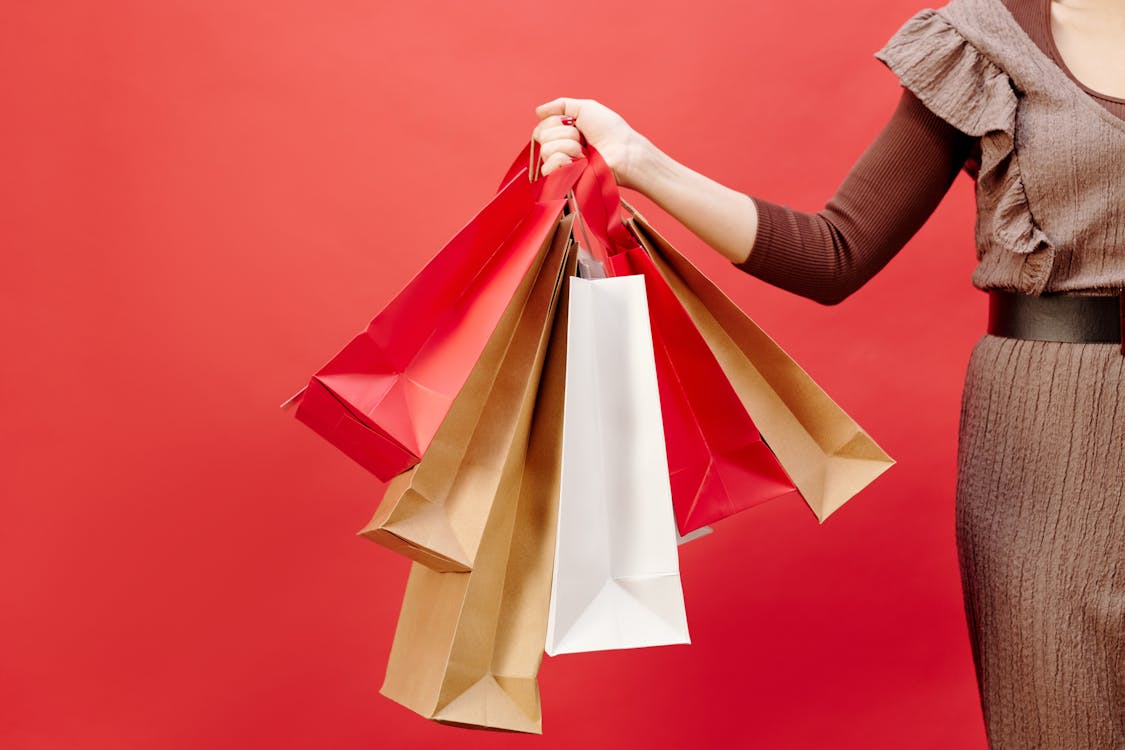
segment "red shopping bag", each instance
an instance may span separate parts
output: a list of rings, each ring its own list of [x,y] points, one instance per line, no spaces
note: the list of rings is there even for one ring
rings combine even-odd
[[[759,431],[698,328],[623,220],[630,215],[621,206],[619,191],[608,167],[594,149],[588,148],[588,164],[575,187],[575,201],[582,226],[574,232],[611,276],[639,274],[645,277],[674,509],[681,535],[755,505],[794,491],[795,487]]]
[[[794,485],[760,433],[703,337],[647,254],[638,247],[610,257],[614,275],[641,274],[645,278],[675,515],[681,535],[763,502],[794,491]]]
[[[419,462],[517,291],[552,236],[567,195],[585,165],[578,162],[532,183],[528,171],[529,150],[525,148],[499,192],[406,286],[354,339],[313,375],[307,386],[290,400],[299,399],[296,417],[382,480],[388,480]]]

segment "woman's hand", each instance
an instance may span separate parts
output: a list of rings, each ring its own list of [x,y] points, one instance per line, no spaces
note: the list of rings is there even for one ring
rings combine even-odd
[[[532,136],[541,144],[542,173],[546,174],[582,156],[581,136],[597,150],[611,169],[619,185],[639,191],[660,206],[722,255],[736,263],[745,261],[756,237],[758,222],[756,206],[750,197],[726,187],[682,165],[659,150],[646,138],[635,131],[618,114],[594,100],[561,98],[539,106],[535,111],[540,120]]]
[[[639,170],[649,142],[633,129],[620,115],[595,100],[560,98],[536,107],[536,115],[540,118],[532,137],[541,144],[542,173],[547,174],[575,159],[582,158],[581,136],[599,152],[613,173],[618,183],[624,187],[637,188]]]

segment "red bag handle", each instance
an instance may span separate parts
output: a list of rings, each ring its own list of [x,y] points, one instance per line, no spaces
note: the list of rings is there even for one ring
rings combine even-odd
[[[572,210],[576,215],[576,231],[580,242],[605,266],[607,273],[612,273],[610,258],[640,246],[626,223],[630,213],[622,204],[620,190],[612,171],[596,149],[583,138],[581,142],[585,158],[576,160],[540,179],[538,145],[533,138],[523,148],[506,173],[500,187],[507,185],[514,179],[529,179],[535,187],[538,203],[568,197]]]
[[[638,243],[626,224],[630,214],[623,206],[619,187],[611,170],[595,147],[585,144],[586,166],[574,187],[574,195],[577,208],[586,224],[605,244],[609,255],[616,255],[638,247]]]

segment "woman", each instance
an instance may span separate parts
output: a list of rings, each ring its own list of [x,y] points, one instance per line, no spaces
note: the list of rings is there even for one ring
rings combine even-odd
[[[975,344],[966,375],[959,430],[956,512],[958,553],[975,665],[989,740],[995,748],[1125,748],[1125,344],[1121,344],[1125,291],[1125,0],[953,0],[939,10],[921,10],[875,55],[901,79],[904,89],[896,112],[820,213],[803,213],[728,189],[670,159],[608,108],[592,100],[558,99],[537,108],[544,173],[581,156],[582,135],[603,155],[621,184],[643,192],[741,269],[766,281],[828,305],[839,302],[878,272],[928,218],[962,167],[976,179],[978,264],[971,283],[990,294],[990,331]]]

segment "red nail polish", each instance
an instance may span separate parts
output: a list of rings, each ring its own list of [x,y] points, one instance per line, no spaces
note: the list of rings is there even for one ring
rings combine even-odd
[[[574,117],[564,116],[561,121],[564,126],[571,126],[575,124],[576,120]]]

